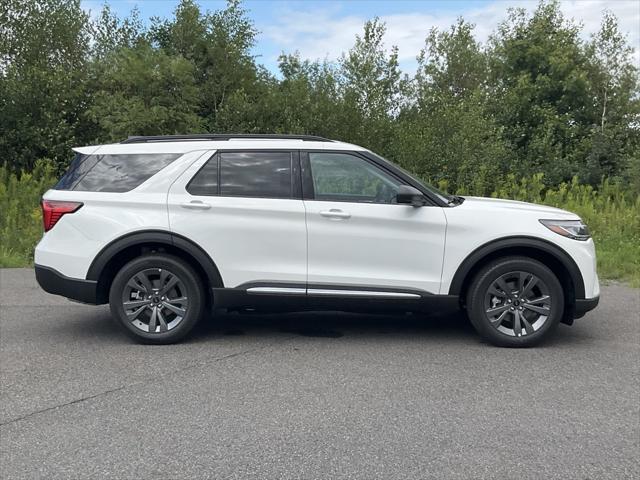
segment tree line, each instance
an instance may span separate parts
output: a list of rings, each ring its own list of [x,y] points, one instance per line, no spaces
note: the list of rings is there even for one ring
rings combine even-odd
[[[269,72],[251,53],[260,35],[240,0],[232,0],[221,10],[204,12],[194,0],[181,0],[171,18],[155,18],[143,23],[135,8],[128,17],[118,18],[106,3],[97,17],[91,18],[77,0],[4,0],[0,8],[0,159],[11,171],[31,171],[38,160],[53,162],[61,172],[68,164],[72,146],[119,141],[129,136],[207,132],[232,133],[292,133],[320,135],[366,146],[430,181],[444,185],[451,191],[491,192],[509,174],[518,177],[542,173],[547,186],[574,179],[596,186],[606,177],[640,193],[640,81],[630,45],[613,14],[604,11],[600,30],[588,40],[583,39],[582,26],[564,18],[556,1],[541,1],[534,11],[513,8],[485,43],[476,39],[473,25],[461,18],[447,30],[426,30],[424,46],[417,59],[417,71],[410,75],[400,71],[397,47],[385,48],[385,24],[376,18],[366,22],[351,48],[335,61],[310,61],[291,51],[279,56],[279,73]]]

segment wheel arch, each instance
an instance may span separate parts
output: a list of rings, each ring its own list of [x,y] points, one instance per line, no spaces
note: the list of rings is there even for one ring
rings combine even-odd
[[[561,282],[565,295],[565,314],[562,322],[572,323],[575,300],[585,298],[585,289],[582,275],[575,261],[563,249],[552,243],[539,238],[518,236],[499,239],[487,243],[474,250],[461,264],[454,275],[449,291],[449,295],[458,295],[463,302],[469,286],[476,273],[489,262],[498,258],[516,255],[529,257],[540,261],[551,269]]]
[[[207,285],[206,294],[210,298],[212,288],[220,288],[224,286],[218,267],[208,254],[198,245],[184,237],[167,231],[157,230],[148,230],[139,232],[134,232],[115,239],[103,248],[94,259],[87,273],[86,279],[97,281],[97,303],[107,303],[111,282],[122,266],[132,259],[145,253],[162,252],[177,256],[190,264]]]

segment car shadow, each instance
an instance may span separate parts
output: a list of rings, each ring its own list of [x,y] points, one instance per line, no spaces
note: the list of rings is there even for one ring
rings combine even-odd
[[[464,312],[426,315],[422,314],[362,314],[339,312],[269,313],[230,313],[218,314],[203,319],[184,342],[190,344],[214,342],[216,338],[259,338],[284,335],[323,339],[364,339],[372,337],[405,340],[407,336],[420,337],[427,341],[462,345],[486,343],[475,332]],[[53,338],[59,337],[60,341],[86,339],[91,336],[91,341],[115,343],[134,343],[110,317],[109,308],[101,308],[94,314],[87,315],[87,311],[68,314],[65,322],[52,322],[47,325],[48,334]],[[594,339],[587,332],[579,331],[574,327],[560,325],[556,332],[538,348],[562,346],[568,344],[590,343]]]
[[[219,314],[200,323],[191,337],[191,342],[205,341],[211,337],[220,336],[258,336],[267,334],[280,333],[305,337],[336,339],[347,337],[359,337],[375,335],[422,335],[432,337],[450,337],[459,339],[473,337],[475,333],[464,314],[434,315],[408,314],[395,315],[383,314],[360,314],[340,312],[306,312],[302,313],[269,314],[247,313],[237,313]]]

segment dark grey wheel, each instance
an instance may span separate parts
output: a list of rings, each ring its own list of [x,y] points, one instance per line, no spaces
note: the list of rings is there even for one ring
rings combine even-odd
[[[504,257],[487,264],[479,270],[470,284],[467,295],[467,313],[472,324],[483,337],[495,345],[517,347],[532,346],[545,339],[558,324],[564,311],[564,292],[558,278],[546,265],[527,257]]]
[[[491,326],[503,334],[518,337],[532,334],[540,329],[548,319],[551,311],[551,297],[548,285],[537,276],[529,272],[521,271],[514,271],[502,275],[495,280],[485,294],[485,311]]]
[[[145,333],[162,333],[176,328],[185,317],[188,311],[188,294],[183,282],[178,275],[165,268],[149,268],[136,273],[128,280],[122,294],[122,306],[131,324]]]
[[[190,265],[181,259],[165,254],[149,254],[130,261],[116,274],[111,286],[109,299],[112,315],[125,330],[138,341],[145,343],[164,344],[177,342],[187,335],[203,315],[205,306],[204,288],[200,278]]]

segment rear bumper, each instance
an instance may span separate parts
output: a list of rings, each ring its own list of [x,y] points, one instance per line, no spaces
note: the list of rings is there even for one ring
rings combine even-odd
[[[97,281],[79,279],[67,277],[56,270],[52,268],[39,265],[35,265],[35,272],[37,281],[41,288],[49,293],[63,296],[72,300],[90,304],[97,304]]]
[[[599,295],[595,297],[587,299],[576,299],[575,302],[574,314],[574,318],[580,318],[586,314],[587,312],[592,310],[596,308],[599,302]]]

